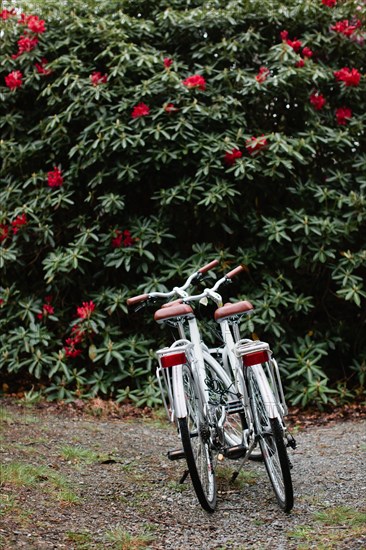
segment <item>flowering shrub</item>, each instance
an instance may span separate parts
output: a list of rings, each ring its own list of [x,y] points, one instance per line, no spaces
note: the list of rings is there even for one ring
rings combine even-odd
[[[365,4],[363,0],[293,0],[289,2],[254,0],[249,3],[195,0],[188,5],[183,0],[146,2],[142,0],[117,3],[100,0],[93,11],[87,2],[66,0],[61,9],[56,0],[3,2],[0,14],[0,124],[1,128],[0,207],[0,367],[3,379],[12,389],[17,382],[43,390],[51,400],[100,395],[152,405],[158,403],[152,348],[166,344],[165,335],[152,320],[152,312],[128,317],[125,299],[132,294],[172,287],[194,268],[220,257],[223,271],[242,262],[247,270],[227,295],[252,300],[256,314],[242,323],[244,330],[270,342],[284,372],[287,395],[292,403],[325,403],[334,397],[362,391],[365,379],[365,207],[366,143],[365,139],[366,37]]]

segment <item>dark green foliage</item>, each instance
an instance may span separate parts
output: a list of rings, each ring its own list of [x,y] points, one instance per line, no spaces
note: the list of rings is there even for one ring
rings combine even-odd
[[[346,396],[345,383],[353,390],[363,390],[365,379],[365,217],[366,23],[364,2],[345,0],[331,9],[319,0],[210,1],[64,1],[19,2],[19,6],[45,21],[46,32],[35,35],[13,15],[0,21],[2,35],[0,65],[1,185],[0,189],[1,345],[0,367],[4,373],[28,374],[45,385],[50,398],[101,395],[111,395],[153,405],[159,397],[153,381],[153,350],[164,338],[148,314],[133,319],[127,316],[125,302],[128,295],[175,284],[194,268],[220,257],[226,269],[243,262],[248,270],[233,289],[235,296],[250,299],[257,310],[245,328],[271,343],[286,376],[287,393],[293,403],[326,403],[333,395]],[[345,67],[356,70],[363,76],[352,86],[336,79],[334,73]],[[39,39],[38,45],[14,59],[22,33]],[[11,91],[3,78],[18,69],[23,75],[22,85]],[[184,79],[199,74],[206,80],[205,89],[184,86]],[[345,19],[357,28],[346,35],[330,28]],[[63,179],[61,186],[49,187],[47,174],[57,168]],[[142,102],[150,108],[148,115],[132,118],[133,109]],[[50,74],[40,74],[34,66],[46,57]],[[90,76],[97,71],[108,78],[93,85]],[[225,162],[225,154],[240,150],[234,163]],[[338,108],[351,109],[351,116],[341,117]],[[248,140],[259,149],[248,151]]]

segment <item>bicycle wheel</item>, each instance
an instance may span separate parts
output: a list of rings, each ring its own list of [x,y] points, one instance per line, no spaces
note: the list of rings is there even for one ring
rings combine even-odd
[[[187,410],[187,416],[183,418],[178,418],[179,431],[191,480],[198,499],[203,509],[211,513],[214,511],[216,504],[216,481],[210,439],[210,431],[208,422],[203,413],[199,391],[190,369],[187,365],[182,365],[182,379]]]
[[[283,430],[277,417],[270,418],[266,404],[273,406],[275,400],[271,390],[267,381],[267,387],[263,388],[267,380],[263,377],[259,377],[253,369],[249,368],[248,379],[248,389],[256,432],[262,452],[264,463],[280,508],[285,512],[289,512],[293,506],[293,489],[289,461],[283,435]]]

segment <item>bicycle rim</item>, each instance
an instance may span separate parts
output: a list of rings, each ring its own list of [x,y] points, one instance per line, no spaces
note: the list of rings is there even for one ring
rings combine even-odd
[[[214,511],[216,504],[216,481],[211,447],[210,442],[210,435],[208,423],[204,416],[199,397],[198,389],[188,366],[184,365],[182,368],[182,374],[184,391],[187,409],[187,417],[178,419],[180,434],[187,464],[193,486],[197,497],[203,509],[211,513]]]
[[[286,448],[283,436],[283,430],[279,422],[278,418],[269,418],[263,394],[255,374],[252,370],[250,373],[250,384],[251,404],[257,432],[265,466],[280,508],[285,512],[289,512],[293,506],[293,489],[290,470],[290,466]],[[268,387],[267,391],[271,392]],[[270,400],[274,402],[274,398]]]

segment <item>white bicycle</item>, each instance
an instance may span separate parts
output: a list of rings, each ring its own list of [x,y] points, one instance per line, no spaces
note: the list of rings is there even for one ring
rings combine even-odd
[[[216,458],[221,455],[233,459],[240,460],[240,465],[233,477],[237,476],[246,461],[252,458],[258,446],[280,507],[287,512],[293,508],[293,492],[287,446],[295,447],[295,442],[286,429],[284,418],[287,412],[278,366],[267,343],[240,338],[239,324],[242,317],[254,309],[248,300],[223,305],[218,289],[244,269],[240,266],[218,280],[212,288],[206,288],[198,295],[189,295],[186,289],[201,280],[203,275],[219,264],[216,260],[203,267],[190,276],[182,287],[175,287],[169,293],[153,292],[130,298],[127,302],[129,307],[136,309],[158,299],[179,298],[165,304],[155,312],[154,318],[157,322],[173,326],[178,330],[178,339],[170,346],[157,351],[158,361],[157,375],[164,403],[169,419],[177,425],[183,448],[167,453],[171,460],[185,458],[189,474],[199,502],[206,511],[213,512],[216,505],[216,481],[215,474]],[[198,323],[190,303],[209,300],[216,302],[215,320],[220,324],[223,343],[221,348],[209,349],[202,341]]]

